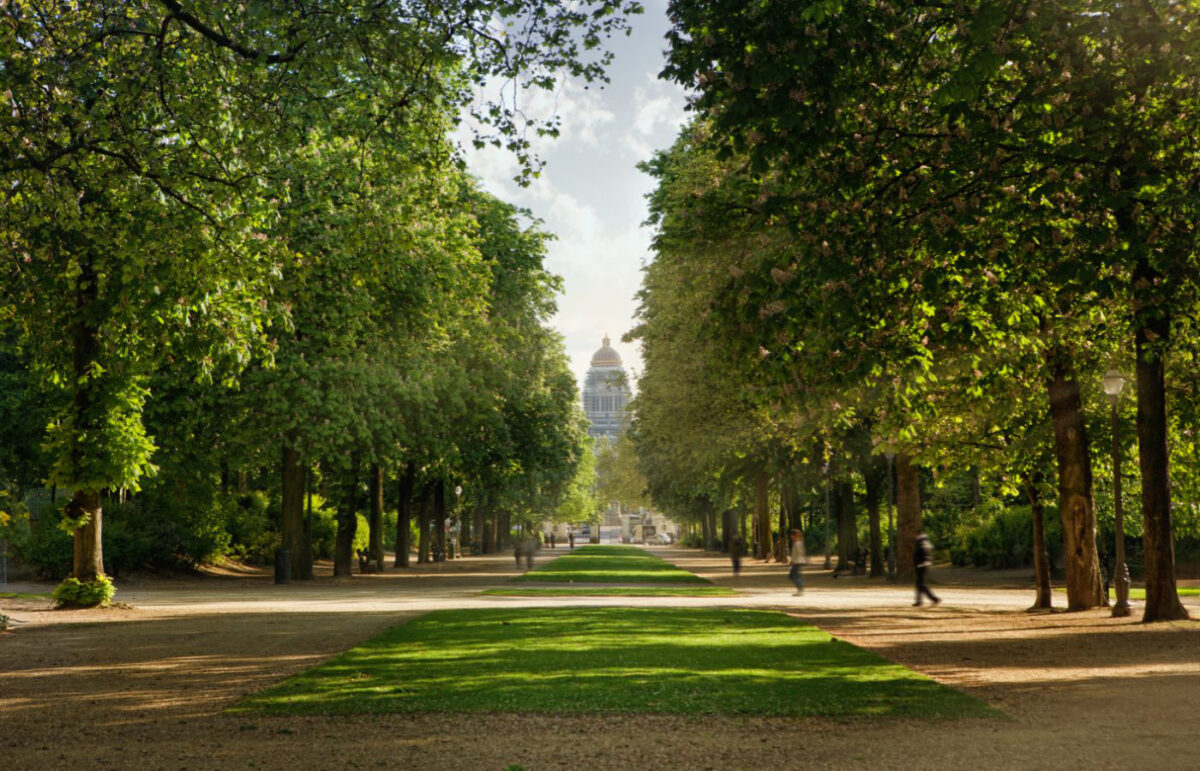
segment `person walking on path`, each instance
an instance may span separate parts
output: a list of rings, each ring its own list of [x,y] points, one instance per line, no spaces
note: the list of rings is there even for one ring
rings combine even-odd
[[[745,552],[745,543],[740,534],[734,534],[730,544],[730,555],[733,575],[736,577],[740,574],[741,562]]]
[[[575,544],[575,536],[574,531],[571,531],[568,536],[569,540],[569,548],[573,551]]]
[[[934,607],[942,601],[926,586],[926,579],[928,568],[932,565],[933,549],[932,543],[925,531],[921,528],[915,541],[913,562],[915,570],[916,592],[914,607],[922,606],[923,595],[928,597]]]
[[[790,579],[796,587],[795,595],[804,595],[802,567],[807,561],[802,532],[798,529],[792,529],[791,534],[791,546],[790,555],[791,565],[789,575]]]

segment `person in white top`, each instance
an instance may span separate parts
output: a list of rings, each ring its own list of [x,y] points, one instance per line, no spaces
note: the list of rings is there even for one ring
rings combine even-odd
[[[803,581],[802,566],[807,561],[802,532],[798,529],[792,529],[791,534],[791,547],[790,556],[791,564],[789,577],[797,589],[795,595],[803,595]]]

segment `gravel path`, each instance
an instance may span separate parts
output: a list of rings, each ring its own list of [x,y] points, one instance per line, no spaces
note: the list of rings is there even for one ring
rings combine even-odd
[[[529,768],[736,768],[769,767],[930,768],[1093,768],[1101,765],[1191,769],[1200,765],[1200,622],[1146,625],[1100,612],[1036,614],[1022,612],[1032,598],[1027,575],[938,570],[943,606],[913,609],[909,588],[854,576],[836,580],[810,569],[806,595],[793,597],[782,567],[747,562],[739,579],[730,577],[726,560],[676,548],[655,552],[687,569],[742,592],[737,597],[507,597],[478,595],[516,575],[511,558],[469,558],[431,568],[275,587],[267,576],[145,580],[121,585],[121,607],[104,610],[50,612],[38,601],[0,600],[18,626],[0,637],[0,768],[363,768],[502,769],[514,763]],[[228,718],[219,713],[236,699],[339,652],[395,624],[431,609],[497,607],[584,605],[776,608],[816,623],[836,635],[982,698],[1010,715],[1010,719],[942,722],[646,716],[430,715],[339,718]],[[5,591],[46,591],[45,587],[11,585]],[[1194,616],[1200,617],[1198,598],[1186,598]]]

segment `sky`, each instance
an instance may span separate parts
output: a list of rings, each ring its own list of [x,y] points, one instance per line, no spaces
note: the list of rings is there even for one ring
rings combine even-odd
[[[562,122],[560,137],[535,141],[538,154],[546,163],[541,176],[524,189],[513,182],[518,166],[512,156],[499,149],[466,150],[468,167],[489,193],[530,210],[557,239],[550,244],[546,268],[564,278],[564,292],[559,298],[559,311],[551,323],[562,334],[576,380],[582,384],[591,358],[607,332],[630,374],[641,370],[637,345],[619,342],[633,325],[642,266],[649,258],[652,232],[642,225],[647,215],[645,195],[653,189],[653,181],[635,167],[638,162],[651,158],[653,151],[670,147],[685,119],[685,93],[679,86],[657,79],[664,63],[665,35],[668,28],[665,0],[645,0],[645,13],[632,19],[632,35],[611,40],[615,59],[609,70],[610,83],[600,89],[596,84],[585,90],[581,82],[564,82],[555,93],[537,96],[523,106],[534,117],[545,118],[556,110]]]

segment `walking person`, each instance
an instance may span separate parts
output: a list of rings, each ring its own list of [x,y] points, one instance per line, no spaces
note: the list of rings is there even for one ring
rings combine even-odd
[[[933,548],[932,542],[925,531],[921,528],[915,541],[913,561],[915,570],[916,592],[914,607],[922,606],[923,595],[928,597],[934,606],[938,605],[941,601],[926,585],[927,570],[932,566]]]
[[[802,567],[806,562],[807,558],[802,533],[799,529],[793,529],[790,534],[791,538],[791,544],[790,555],[791,565],[789,573],[789,578],[796,587],[795,595],[799,596],[804,594]]]
[[[740,534],[734,534],[730,544],[730,555],[732,566],[732,572],[735,577],[739,577],[742,559],[745,553],[745,542]]]
[[[574,531],[570,531],[568,537],[570,550],[574,551],[573,550],[575,545],[575,535]]]

